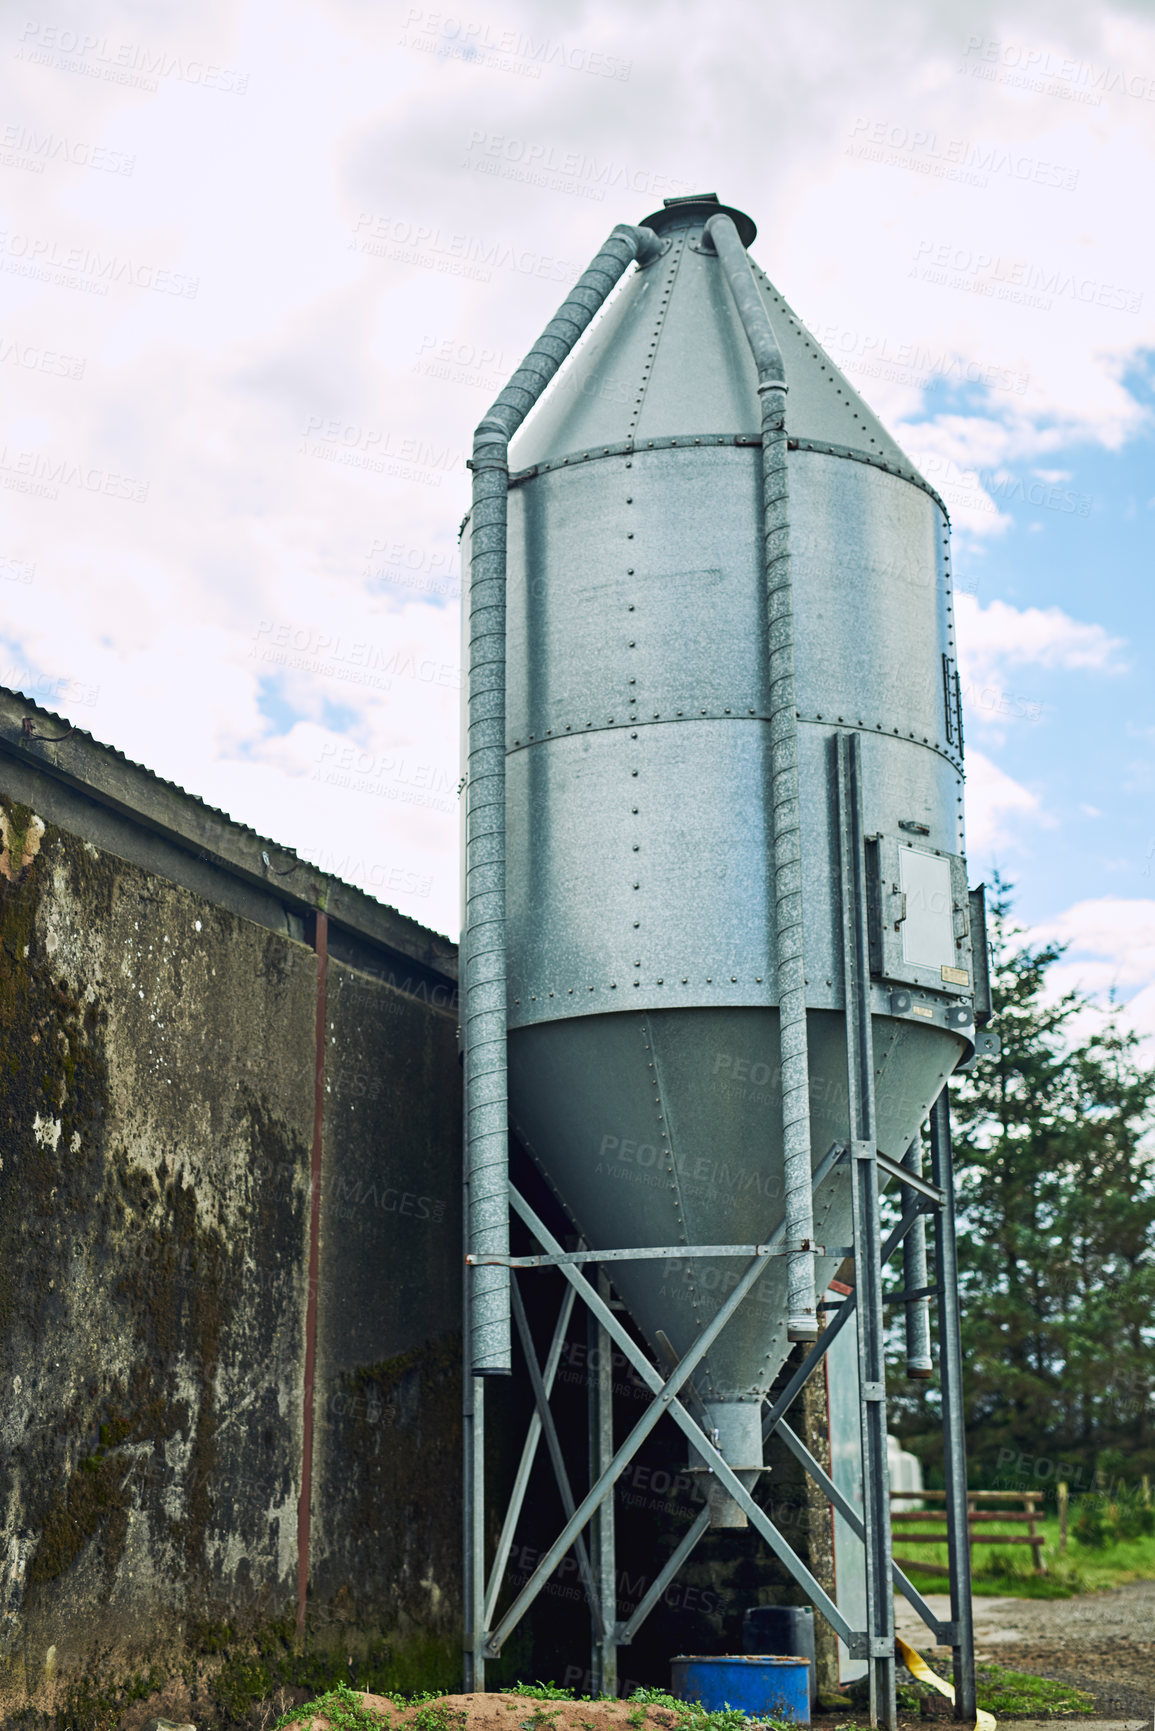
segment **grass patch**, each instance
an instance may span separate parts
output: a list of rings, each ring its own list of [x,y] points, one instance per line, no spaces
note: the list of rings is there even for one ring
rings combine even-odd
[[[783,1721],[753,1719],[739,1709],[707,1710],[698,1703],[680,1700],[659,1689],[640,1688],[625,1703],[610,1697],[576,1696],[573,1691],[548,1682],[518,1683],[500,1691],[540,1703],[610,1702],[628,1707],[627,1723],[641,1731],[651,1709],[663,1710],[673,1717],[672,1731],[747,1731],[756,1723],[762,1731],[791,1731]],[[978,1705],[997,1716],[1068,1716],[1095,1712],[1092,1697],[1072,1686],[995,1666],[978,1667]],[[365,1708],[361,1692],[340,1683],[311,1701],[280,1716],[273,1731],[308,1723],[314,1716],[326,1718],[335,1731],[379,1731],[393,1723],[389,1716]],[[421,1710],[408,1722],[418,1731],[460,1731],[466,1715],[438,1703],[439,1696],[429,1692],[409,1696],[393,1695],[386,1697],[399,1714],[416,1706]],[[907,1708],[917,1707],[919,1692],[905,1681],[900,1667],[899,1704]],[[548,1731],[557,1713],[532,1714],[529,1723]],[[840,1731],[861,1731],[849,1720],[840,1726]]]
[[[365,1708],[360,1692],[353,1690],[343,1683],[338,1683],[331,1689],[309,1702],[284,1714],[275,1722],[274,1731],[314,1716],[324,1716],[338,1731],[380,1731],[383,1722],[380,1715]]]
[[[1048,1517],[1039,1521],[1038,1530],[1047,1540],[1043,1553],[1047,1575],[1035,1573],[1028,1547],[981,1544],[972,1550],[972,1589],[977,1596],[1011,1596],[1042,1599],[1065,1598],[1077,1593],[1116,1587],[1136,1581],[1155,1579],[1155,1534],[1111,1542],[1100,1548],[1090,1547],[1069,1536],[1066,1552],[1060,1552],[1058,1518]],[[916,1566],[906,1571],[921,1591],[945,1591],[945,1577],[924,1574]],[[945,1543],[918,1547],[921,1561],[946,1566],[947,1548]],[[983,1531],[993,1537],[1021,1533],[1023,1528],[983,1522]],[[902,1538],[895,1539],[895,1552],[903,1556]]]
[[[501,1693],[524,1696],[530,1699],[568,1701],[593,1699],[587,1696],[579,1697],[574,1694],[573,1690],[556,1685],[550,1682],[540,1682],[528,1683],[521,1682],[502,1688]]]
[[[361,1692],[340,1681],[330,1689],[308,1702],[283,1714],[276,1722],[274,1731],[317,1717],[324,1717],[336,1731],[379,1731],[392,1723],[388,1715],[367,1707]],[[385,1697],[400,1712],[416,1707],[420,1709],[409,1722],[414,1731],[454,1731],[464,1723],[465,1714],[440,1703],[438,1692],[427,1691],[408,1696],[398,1694]]]
[[[639,1688],[629,1698],[630,1712],[628,1716],[631,1724],[640,1728],[645,1722],[646,1712],[650,1707],[668,1710],[673,1714],[676,1731],[744,1731],[745,1727],[755,1723],[768,1727],[782,1726],[784,1731],[788,1731],[785,1722],[773,1720],[755,1720],[739,1709],[708,1710],[699,1703],[681,1700],[657,1689]]]
[[[1072,1686],[1032,1675],[995,1666],[979,1666],[976,1673],[979,1706],[995,1715],[1032,1716],[1090,1714],[1096,1711],[1093,1698],[1085,1692]]]
[[[993,1665],[981,1665],[976,1668],[977,1705],[995,1716],[1043,1717],[1094,1713],[1096,1709],[1092,1696],[1074,1686]],[[942,1704],[943,1698],[928,1685],[910,1677],[900,1663],[898,1670],[897,1695],[899,1707],[909,1710],[918,1706],[921,1696]],[[947,1681],[950,1677],[950,1668],[941,1669],[941,1656],[928,1652],[923,1655],[929,1665]],[[862,1682],[851,1686],[851,1694],[862,1691]]]

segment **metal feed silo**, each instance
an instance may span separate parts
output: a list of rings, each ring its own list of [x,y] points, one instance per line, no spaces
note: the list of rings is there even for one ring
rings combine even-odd
[[[755,1526],[778,1548],[747,1496],[761,1469],[766,1397],[794,1342],[817,1340],[820,1296],[846,1254],[855,1253],[864,1457],[875,1492],[866,1517],[872,1628],[852,1633],[869,1664],[875,1717],[893,1717],[893,1648],[883,1386],[878,1188],[903,1180],[910,1374],[930,1374],[922,1208],[949,1234],[949,1147],[942,1113],[934,1184],[922,1179],[918,1135],[985,1018],[981,900],[968,893],[962,830],[962,730],[949,575],[948,522],[941,502],[752,260],[753,222],[709,196],[672,201],[638,228],[619,227],[476,432],[473,508],[468,524],[466,872],[463,974],[471,1272],[468,1324],[477,1411],[484,1375],[510,1369],[511,1270],[509,1201],[576,1289],[612,1334],[607,1272],[650,1348],[655,1405],[684,1426],[692,1459],[709,1477],[708,1522]],[[568,1259],[506,1182],[507,1122],[533,1156],[589,1249]],[[604,1494],[590,1512],[602,1565],[577,1544],[603,1660],[625,1630],[607,1608],[605,1554],[613,1501]],[[494,1624],[501,1567],[487,1589],[474,1509],[474,1666],[499,1647],[512,1623]],[[533,1365],[539,1424],[551,1449],[547,1378]],[[966,1611],[960,1602],[950,1628],[964,1648]],[[600,1461],[612,1473],[612,1430]]]

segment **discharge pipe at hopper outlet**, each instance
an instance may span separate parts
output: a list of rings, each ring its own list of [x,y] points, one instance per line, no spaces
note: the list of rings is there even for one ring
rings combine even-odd
[[[472,1255],[508,1255],[508,1154],[505,763],[508,446],[514,434],[633,260],[646,265],[665,250],[658,236],[647,228],[618,225],[476,429],[472,457],[472,533],[468,596],[469,684],[467,707],[465,924],[462,945],[463,1031],[466,1114],[465,1136],[469,1197],[469,1245]],[[500,1265],[471,1266],[471,1365],[475,1375],[511,1373],[510,1272]]]
[[[792,1249],[788,1262],[788,1340],[813,1341],[818,1335],[812,1246],[814,1240],[809,1102],[809,1073],[804,970],[800,818],[785,406],[787,383],[781,353],[745,248],[729,215],[717,214],[706,223],[706,232],[718,255],[756,364],[762,427],[763,530],[768,609],[771,791],[773,822],[776,965],[779,1014],[786,1241]]]

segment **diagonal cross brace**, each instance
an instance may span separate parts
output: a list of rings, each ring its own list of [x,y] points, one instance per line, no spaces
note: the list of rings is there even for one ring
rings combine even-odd
[[[763,1420],[763,1442],[769,1438],[828,1350],[833,1341],[854,1315],[857,1301],[856,1293],[851,1293],[840,1305],[833,1321],[826,1327]],[[916,1204],[904,1213],[882,1247],[881,1262],[887,1261],[921,1213],[921,1209]]]
[[[486,1652],[495,1657],[554,1569],[647,1436],[667,1410],[690,1438],[698,1452],[718,1473],[742,1506],[749,1504],[745,1491],[702,1430],[677,1399],[679,1391],[768,1264],[768,1257],[755,1257],[724,1304],[666,1381],[662,1378],[580,1270],[572,1264],[561,1264],[561,1272],[641,1375],[655,1399],[566,1524],[496,1628],[488,1635]],[[755,1504],[755,1526],[837,1628],[850,1630],[835,1606]],[[549,1253],[560,1256],[562,1248],[525,1199],[510,1185],[511,1205]],[[814,1174],[815,1189],[829,1176],[845,1151],[841,1144],[832,1146]],[[784,1235],[784,1225],[771,1237],[771,1244]]]
[[[586,1495],[489,1638],[486,1652],[496,1658],[505,1640],[541,1590],[555,1567],[614,1485],[618,1477],[665,1412],[684,1413],[676,1397],[679,1390],[768,1264],[764,1257],[753,1260],[714,1319],[667,1380],[663,1380],[586,1278],[572,1265],[562,1265],[562,1271],[619,1346],[635,1364],[656,1398],[615,1454],[609,1466]],[[557,1243],[529,1205],[511,1186],[510,1196],[516,1210],[548,1249]],[[685,1417],[707,1449],[711,1449],[695,1422],[685,1413]]]
[[[629,1645],[638,1630],[659,1601],[671,1580],[675,1577],[709,1527],[709,1509],[705,1508],[699,1514],[626,1622],[619,1622],[614,1635],[619,1645]]]
[[[513,1312],[526,1361],[536,1406],[565,1514],[568,1520],[574,1515],[575,1503],[546,1389],[543,1382],[522,1298],[515,1280],[511,1280],[511,1297]],[[607,1633],[584,1539],[580,1533],[575,1536],[573,1545],[597,1640],[603,1640]]]
[[[865,1528],[857,1511],[784,1419],[779,1419],[776,1431],[790,1451],[814,1480],[837,1512],[841,1515],[860,1541],[865,1541]],[[954,1625],[940,1621],[900,1567],[892,1559],[891,1570],[893,1581],[941,1644],[949,1644]]]
[[[722,1484],[775,1554],[807,1594],[808,1598],[849,1645],[855,1643],[856,1633],[822,1586],[797,1556],[787,1540],[783,1537],[714,1445],[706,1440],[700,1426],[676,1402],[670,1411],[672,1416]]]
[[[487,1629],[491,1624],[526,1492],[542,1429],[541,1418],[536,1404],[529,1423],[522,1453],[498,1543],[486,1592],[481,1626]],[[547,1395],[552,1390],[576,1296],[573,1287],[566,1287],[542,1378]]]

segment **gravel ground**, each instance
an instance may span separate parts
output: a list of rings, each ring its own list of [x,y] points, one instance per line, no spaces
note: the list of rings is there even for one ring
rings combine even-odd
[[[1093,1694],[1097,1711],[1108,1717],[1143,1718],[1150,1724],[1155,1709],[1155,1582],[1143,1581],[1112,1590],[1060,1600],[1031,1600],[1007,1597],[974,1599],[977,1659],[1078,1685]],[[924,1650],[925,1628],[905,1600],[897,1599],[895,1616],[899,1634]],[[927,1595],[928,1603],[942,1619],[950,1615],[947,1595]]]

